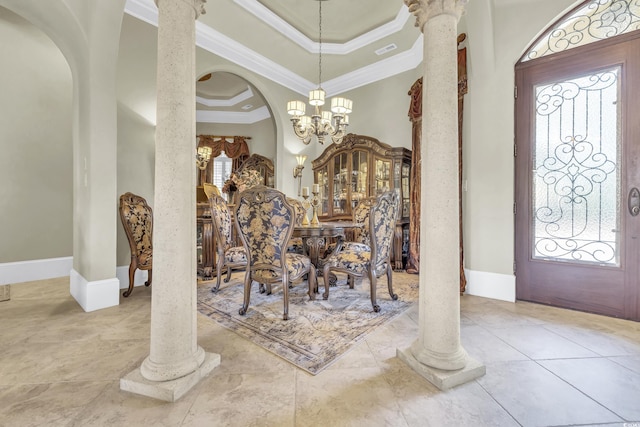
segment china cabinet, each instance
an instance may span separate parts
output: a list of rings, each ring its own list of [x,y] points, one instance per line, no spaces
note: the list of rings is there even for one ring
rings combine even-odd
[[[341,144],[333,144],[327,147],[320,157],[312,161],[315,182],[319,185],[319,205],[318,216],[321,221],[351,220],[353,210],[362,199],[380,194],[385,191],[394,190],[398,192],[400,204],[395,233],[392,257],[392,264],[396,270],[401,270],[407,255],[410,202],[411,151],[402,147],[392,147],[372,137],[354,134],[347,134]]]

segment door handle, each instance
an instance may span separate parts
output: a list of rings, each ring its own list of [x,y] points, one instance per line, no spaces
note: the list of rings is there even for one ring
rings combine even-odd
[[[640,212],[640,190],[634,186],[630,191],[628,197],[628,208],[631,216],[637,216]]]

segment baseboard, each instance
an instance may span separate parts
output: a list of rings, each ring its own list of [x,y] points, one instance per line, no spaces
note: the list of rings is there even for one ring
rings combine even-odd
[[[512,302],[515,302],[515,276],[503,274],[465,269],[465,273],[467,281],[465,294]]]
[[[12,284],[26,282],[69,276],[73,266],[73,257],[61,257],[55,258],[5,263],[0,263],[0,285]],[[120,283],[119,288],[124,289],[128,288],[129,282],[128,275],[129,265],[116,267],[116,276]],[[135,273],[134,278],[134,286],[142,286],[147,280],[149,271],[137,269]]]
[[[93,311],[119,305],[119,280],[116,278],[93,281],[89,282],[75,270],[71,268],[70,275],[70,293],[76,300],[81,307],[87,312]]]
[[[0,263],[0,285],[26,282],[68,276],[73,266],[73,257],[62,257],[56,258],[4,263]]]
[[[116,276],[120,283],[120,289],[127,289],[129,286],[129,265],[125,266],[120,266],[116,268]],[[134,287],[144,285],[148,278],[148,271],[144,270],[136,269],[134,276]]]

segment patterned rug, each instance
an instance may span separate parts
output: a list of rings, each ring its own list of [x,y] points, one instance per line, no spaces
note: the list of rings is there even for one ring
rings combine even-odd
[[[306,282],[300,283],[289,289],[289,320],[283,321],[283,300],[280,286],[274,286],[273,295],[259,294],[257,284],[253,284],[249,309],[243,317],[238,314],[243,298],[243,286],[244,272],[233,273],[230,283],[222,283],[218,293],[212,293],[211,289],[216,283],[198,284],[198,311],[226,327],[308,372],[315,375],[330,365],[373,330],[396,317],[418,300],[418,276],[394,272],[394,292],[398,294],[398,300],[394,301],[389,297],[385,276],[378,280],[377,296],[381,311],[377,313],[373,312],[369,292],[369,279],[357,280],[353,290],[346,285],[346,276],[338,275],[338,285],[330,289],[329,300],[323,300],[321,294],[323,290],[321,278],[320,293],[315,301],[309,301]]]

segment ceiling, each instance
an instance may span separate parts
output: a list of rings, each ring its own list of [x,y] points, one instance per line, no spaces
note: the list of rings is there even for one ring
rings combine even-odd
[[[401,0],[210,0],[204,5],[206,13],[201,15],[196,22],[196,45],[301,94],[299,100],[307,99],[309,90],[317,88],[319,81],[329,97],[366,85],[415,68],[423,61],[422,33],[415,26],[415,18]],[[270,114],[260,93],[245,80],[232,74],[218,72],[206,80],[197,83],[197,120],[201,122],[228,123],[251,123],[268,118]],[[157,9],[154,0],[127,0],[125,10],[129,15],[157,26]],[[486,0],[488,8],[512,7],[538,0]],[[319,10],[322,6],[322,44],[319,43]]]
[[[401,0],[209,0],[205,5],[206,13],[200,16],[196,23],[196,45],[300,93],[300,99],[306,99],[309,90],[317,87],[320,78],[319,73],[320,45],[322,62],[322,85],[328,97],[415,68],[422,60],[422,39],[420,31],[414,26],[415,20]],[[212,77],[196,85],[198,121],[236,123],[263,119],[270,116],[258,91],[244,80],[229,73],[214,73]],[[153,0],[127,0],[126,13],[157,26],[157,8]],[[319,42],[319,10],[322,6],[322,46]]]

